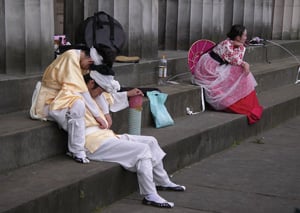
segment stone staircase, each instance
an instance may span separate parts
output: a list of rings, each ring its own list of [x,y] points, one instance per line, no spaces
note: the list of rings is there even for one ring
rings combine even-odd
[[[55,123],[30,120],[28,113],[32,92],[36,81],[40,79],[41,75],[24,76],[0,76],[0,96],[2,100],[0,104],[0,181],[1,185],[0,204],[0,212],[11,213],[53,212],[57,213],[64,212],[92,212],[98,210],[131,193],[137,189],[135,174],[126,171],[115,163],[93,162],[87,165],[79,164],[65,156],[67,136],[63,131],[58,129]],[[246,59],[251,65],[251,69],[258,83],[257,91],[260,102],[265,109],[262,119],[257,124],[249,126],[245,116],[208,110],[199,114],[190,116],[186,115],[186,106],[192,107],[194,111],[200,111],[200,92],[199,87],[189,84],[189,75],[187,65],[187,51],[164,51],[168,58],[168,69],[171,76],[179,75],[174,80],[180,84],[157,87],[163,92],[169,94],[166,105],[175,122],[174,126],[158,129],[154,128],[149,108],[149,101],[144,97],[143,109],[142,134],[155,136],[163,149],[167,152],[167,156],[164,160],[165,168],[171,173],[200,160],[212,154],[225,149],[242,140],[271,128],[295,116],[300,114],[300,85],[294,85],[299,64],[289,55],[285,51],[269,43],[266,47],[249,47],[246,54]],[[115,69],[117,78],[123,86],[155,87],[157,72],[158,59],[142,60],[137,64],[116,64]],[[113,114],[114,123],[112,128],[119,133],[127,132],[128,109]],[[300,57],[300,41],[278,41],[296,55]]]

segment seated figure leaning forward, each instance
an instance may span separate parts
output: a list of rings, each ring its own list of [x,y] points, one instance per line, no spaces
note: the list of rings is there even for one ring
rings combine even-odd
[[[256,95],[255,88],[257,84],[249,68],[249,64],[243,60],[245,49],[245,42],[247,38],[247,31],[245,27],[241,25],[233,25],[229,33],[227,34],[228,38],[219,43],[209,52],[203,55],[197,63],[194,75],[195,77],[195,83],[203,87],[204,88],[206,101],[216,110],[221,110],[246,115],[248,119],[248,123],[251,124],[256,123],[262,117],[263,108],[259,103]]]
[[[118,135],[108,128],[112,124],[107,120],[101,108],[107,107],[103,101],[99,101],[100,96],[104,91],[114,93],[119,89],[119,83],[113,79],[113,73],[106,73],[102,74],[98,71],[93,70],[85,75],[86,82],[85,87],[80,84],[82,90],[74,91],[66,86],[64,94],[70,93],[75,95],[85,107],[84,111],[81,107],[74,109],[74,104],[64,108],[58,108],[59,116],[55,116],[58,109],[51,107],[52,102],[57,100],[60,93],[57,87],[52,89],[56,92],[48,102],[41,100],[45,95],[43,91],[43,86],[53,86],[44,81],[47,75],[44,74],[41,88],[31,109],[31,117],[39,119],[51,118],[55,121],[68,132],[68,136],[81,141],[72,147],[68,146],[72,156],[75,160],[80,159],[86,161],[93,160],[97,161],[114,162],[119,164],[126,169],[132,172],[136,172],[139,186],[140,193],[144,198],[142,203],[146,205],[150,205],[162,208],[172,208],[175,204],[166,200],[157,193],[158,190],[185,191],[185,187],[172,182],[163,166],[162,160],[166,153],[161,149],[156,139],[151,136],[143,136],[124,134]],[[124,92],[112,96],[118,99],[115,104],[120,103],[120,100],[128,101],[126,96],[143,95],[141,91],[137,89],[133,89],[132,91]],[[67,117],[72,114],[79,115],[73,119],[80,118],[76,124],[85,127],[79,131],[70,130],[69,124],[72,118]],[[79,71],[75,80],[81,83],[83,77]],[[84,151],[83,155],[74,157],[74,153],[83,153],[80,151]],[[68,56],[64,55],[73,50],[69,50],[57,59]],[[59,65],[55,65],[56,68],[64,66],[64,62]],[[54,85],[66,85],[59,80],[59,83]],[[73,76],[70,70],[68,77]],[[80,66],[79,59],[76,66]],[[38,115],[36,111],[43,111]],[[72,144],[68,138],[68,145]],[[127,105],[123,104],[121,108]],[[85,92],[88,91],[88,96]],[[60,120],[61,117],[66,117]],[[52,78],[57,77],[53,75]],[[39,103],[43,101],[43,104]]]

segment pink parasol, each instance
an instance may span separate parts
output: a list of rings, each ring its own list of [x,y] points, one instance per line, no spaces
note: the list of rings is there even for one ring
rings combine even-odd
[[[191,46],[188,53],[188,65],[192,74],[194,74],[194,71],[195,67],[201,56],[207,52],[215,46],[215,43],[212,41],[204,39],[202,39],[194,42]]]

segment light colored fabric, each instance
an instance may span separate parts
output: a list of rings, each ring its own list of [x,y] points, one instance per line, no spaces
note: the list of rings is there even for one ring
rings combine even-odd
[[[126,108],[129,107],[128,96],[127,97],[127,92],[119,92],[112,94],[112,96],[114,101],[113,104],[110,105],[110,110],[113,112],[117,112]]]
[[[155,184],[153,180],[153,167],[150,159],[142,159],[138,161],[136,165],[137,175],[138,182],[139,186],[140,194],[142,195],[157,194],[156,188]]]
[[[104,115],[105,114],[109,114],[109,103],[107,102],[105,97],[102,94],[98,96],[95,99],[95,100],[97,104],[101,109]]]
[[[115,136],[102,141],[101,145],[94,153],[88,152],[88,157],[92,160],[115,162],[121,164],[125,168],[133,172],[137,172],[135,167],[138,160],[147,158],[151,158],[153,166],[158,165],[165,155],[165,153],[159,146],[157,141],[154,137],[150,136],[138,136],[134,135],[122,134],[117,137]],[[85,140],[88,141],[88,138]]]
[[[195,73],[195,83],[203,87],[205,91],[205,97],[207,102],[213,107],[217,110],[222,110],[226,108],[242,98],[246,96],[252,92],[257,84],[251,72],[246,74],[241,66],[231,65],[220,65],[217,61],[210,57],[209,53],[205,53],[200,59],[196,66]]]
[[[170,181],[169,177],[165,169],[164,168],[162,161],[153,167],[153,176],[155,184],[159,186],[177,186],[177,185]]]
[[[79,94],[84,98],[85,104],[88,109],[92,114],[95,117],[100,117],[100,114],[98,109],[97,111],[97,106],[94,100],[91,96],[89,92],[84,92]]]
[[[110,110],[112,112],[117,112],[124,109],[128,107],[129,105],[127,94],[127,92],[118,92],[116,93],[111,94],[107,93],[103,93],[99,96],[95,98],[96,101],[98,105],[103,111],[104,114],[108,114]]]
[[[95,118],[92,113],[88,110],[86,110],[85,117],[85,124],[86,128],[92,127],[95,126],[99,126],[99,124],[95,119]],[[105,117],[102,111],[98,106],[94,99],[92,100],[94,103],[96,108],[94,109],[98,111],[100,117],[105,121],[106,121]],[[106,125],[108,125],[107,122]]]
[[[110,106],[111,105],[115,102],[114,101],[112,94],[105,92],[104,91],[101,95],[101,96],[105,96],[104,97],[107,102],[107,104],[108,102]]]
[[[86,139],[85,148],[91,153],[93,153],[97,151],[99,147],[101,147],[104,141],[110,139],[117,139],[117,137],[112,130],[106,129],[102,129],[97,126],[93,126],[95,127],[90,127],[86,129],[86,134],[85,141]],[[90,131],[91,130],[93,131]]]
[[[102,56],[98,54],[97,50],[93,47],[91,47],[90,50],[90,55],[93,60],[95,65],[99,65],[102,64],[103,57]]]
[[[90,71],[90,77],[94,80],[95,80],[98,85],[103,88],[106,92],[111,93],[116,93],[119,89],[120,91],[120,85],[118,81],[114,80],[114,76],[110,75],[103,75],[98,72],[99,71],[92,71],[94,70]]]
[[[138,180],[140,188],[140,193],[144,195],[156,193],[155,185],[171,182],[167,174],[164,170],[162,166],[162,160],[165,155],[165,153],[160,147],[157,141],[154,137],[150,136],[140,136],[124,134],[119,136],[119,138],[112,138],[105,140],[99,148],[93,153],[87,152],[87,155],[89,159],[98,161],[113,162],[117,163],[121,165],[126,169],[133,172],[137,172]],[[155,183],[154,180],[159,180],[159,183]],[[153,168],[157,168],[154,173]]]
[[[83,74],[84,70],[81,69],[80,64],[80,51],[74,50],[68,50],[50,64],[45,71],[43,75],[41,88],[37,99],[36,106],[36,115],[40,118],[45,118],[46,115],[43,113],[45,105],[49,105],[50,110],[56,110],[71,107],[73,103],[77,100],[83,98],[77,93],[87,92],[88,90],[83,78]]]
[[[37,102],[41,87],[41,83],[42,82],[38,81],[35,87],[32,97],[32,99],[30,111],[30,117],[33,119],[40,119],[45,121],[48,119],[44,118],[46,117],[42,118],[36,113],[36,106]]]
[[[67,113],[66,115],[68,124],[67,123],[68,141],[68,150],[74,155],[79,158],[86,158],[85,147],[84,149],[85,141],[85,122],[84,118],[85,110],[85,105],[84,103],[80,101],[76,101],[72,107]]]
[[[220,56],[223,60],[233,65],[241,65],[244,63],[243,59],[245,52],[245,47],[243,46],[236,47],[233,45],[233,41],[229,39],[226,39],[218,44],[217,46],[213,48],[213,52],[214,52]]]
[[[74,102],[74,103],[71,108],[67,108],[56,110],[49,110],[48,114],[49,118],[49,120],[55,120],[61,128],[68,132],[68,150],[74,155],[79,158],[85,158],[86,156],[84,147],[85,141],[85,122],[84,118],[85,112],[85,105],[83,101],[82,100],[78,100]]]
[[[109,138],[117,138],[115,134],[112,130],[106,129],[102,129],[100,128],[98,123],[95,119],[94,117],[89,110],[86,110],[85,117],[86,136],[85,141],[86,141],[85,146],[91,153],[95,152],[101,145],[103,141]],[[107,122],[106,119],[103,113],[94,100],[93,100],[95,103],[102,119]],[[105,124],[108,125],[107,123]]]

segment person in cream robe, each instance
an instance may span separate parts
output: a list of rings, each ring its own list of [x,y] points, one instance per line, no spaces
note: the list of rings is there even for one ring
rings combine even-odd
[[[31,119],[52,120],[57,122],[59,126],[68,132],[68,154],[78,162],[85,163],[90,162],[86,156],[84,145],[85,145],[85,121],[84,119],[86,107],[92,113],[93,117],[98,124],[100,128],[107,128],[108,124],[104,116],[101,112],[94,110],[96,106],[91,97],[86,86],[83,76],[89,68],[93,61],[89,54],[89,49],[82,48],[68,50],[54,60],[46,69],[42,77],[42,81],[37,83],[32,100],[32,105],[30,111]]]

